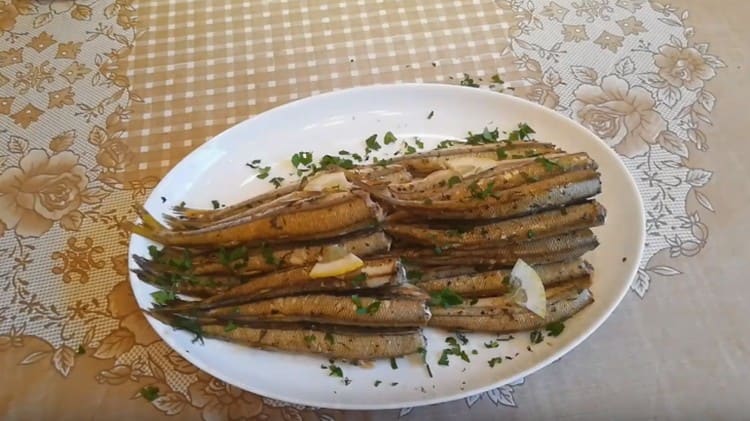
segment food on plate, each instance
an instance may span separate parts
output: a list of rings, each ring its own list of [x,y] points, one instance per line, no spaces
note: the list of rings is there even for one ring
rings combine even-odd
[[[486,129],[465,139],[442,141],[436,150],[419,152],[421,141],[415,140],[416,147],[404,142],[386,158],[372,157],[381,147],[375,134],[367,139],[364,156],[346,151],[314,161],[310,152],[295,153],[290,162],[301,179],[282,186],[279,178],[272,179],[277,188],[235,204],[204,209],[178,206],[160,222],[143,208],[138,209],[142,222],[132,225],[132,231],[163,245],[150,247],[148,256],[134,256],[137,278],[160,289],[154,296],[156,305],[148,313],[160,321],[199,335],[265,349],[318,354],[350,360],[388,358],[423,352],[427,345],[421,330],[425,326],[454,330],[504,333],[543,328],[572,316],[594,300],[590,288],[595,270],[582,256],[599,245],[592,229],[605,223],[606,209],[593,198],[602,190],[596,162],[585,153],[568,153],[551,144],[528,139],[533,130],[524,124],[503,139],[498,131]],[[385,137],[385,145],[395,144],[397,139],[390,131]],[[261,168],[257,159],[250,168]]]

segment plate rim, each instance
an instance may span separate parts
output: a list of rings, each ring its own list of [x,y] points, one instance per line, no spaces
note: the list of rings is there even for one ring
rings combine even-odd
[[[148,315],[144,315],[151,327],[168,346],[202,371],[233,386],[265,398],[282,401],[286,403],[337,410],[388,410],[431,405],[455,401],[486,392],[517,381],[541,370],[569,353],[586,340],[608,320],[621,303],[627,293],[638,270],[638,264],[643,256],[645,235],[645,217],[642,198],[634,178],[621,159],[611,147],[605,146],[606,153],[612,158],[619,170],[626,175],[627,186],[635,192],[636,202],[633,206],[640,211],[636,214],[639,224],[637,254],[630,263],[627,278],[631,281],[625,284],[617,291],[610,306],[603,308],[601,316],[594,319],[592,324],[583,327],[583,332],[566,344],[558,347],[548,356],[501,381],[446,396],[439,396],[410,402],[367,404],[349,404],[345,402],[331,402],[322,407],[320,403],[304,399],[258,391],[257,388],[239,386],[208,365],[195,361],[180,350],[172,336],[161,336],[158,328],[162,323]],[[211,147],[232,131],[262,116],[267,117],[316,100],[322,100],[340,95],[385,89],[402,89],[407,90],[433,89],[457,92],[465,92],[472,91],[476,94],[488,96],[501,95],[508,101],[530,106],[535,112],[549,115],[554,119],[574,126],[596,140],[606,145],[604,141],[577,121],[546,107],[528,100],[511,95],[477,88],[438,83],[379,83],[368,85],[338,89],[294,100],[258,113],[225,129],[186,155],[165,174],[144,201],[145,204],[172,173],[200,151]],[[128,266],[130,286],[133,293],[135,282],[142,283],[134,274],[130,265],[134,238],[139,236],[131,232],[128,248]],[[139,309],[144,310],[136,298]]]

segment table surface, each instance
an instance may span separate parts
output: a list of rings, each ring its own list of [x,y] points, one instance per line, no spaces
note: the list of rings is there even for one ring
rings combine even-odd
[[[184,419],[296,419],[497,418],[562,419],[722,417],[731,419],[745,416],[750,355],[748,257],[745,245],[750,227],[744,207],[750,204],[746,103],[750,90],[747,74],[750,8],[741,0],[721,2],[721,7],[697,0],[680,0],[672,4],[635,0],[465,0],[424,2],[368,1],[326,1],[104,0],[60,1],[0,0],[0,372],[0,415],[18,419],[57,417],[76,419],[100,418],[105,414],[153,419],[174,415]],[[290,405],[238,390],[198,371],[166,346],[149,327],[135,303],[127,280],[125,220],[133,220],[132,203],[143,201],[157,181],[186,154],[227,127],[285,102],[330,90],[377,83],[418,82],[460,84],[470,78],[487,90],[495,73],[504,80],[503,90],[542,104],[583,123],[617,151],[637,181],[646,206],[647,248],[630,294],[600,330],[562,360],[520,382],[462,400],[429,407],[375,412],[339,411]],[[158,386],[159,398],[150,402],[138,396],[140,388]]]

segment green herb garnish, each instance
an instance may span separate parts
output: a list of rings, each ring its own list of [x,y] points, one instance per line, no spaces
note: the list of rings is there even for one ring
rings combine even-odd
[[[484,343],[485,348],[491,349],[500,347],[499,346],[499,344],[497,341],[493,340]]]
[[[458,176],[453,176],[449,178],[447,182],[449,188],[455,186],[453,185],[457,184],[461,182],[461,178]]]
[[[459,82],[461,86],[465,86],[478,88],[480,85],[476,83],[475,82],[467,73],[463,73],[463,79]]]
[[[503,359],[502,357],[495,357],[489,360],[488,361],[488,365],[492,368],[494,368],[495,365],[500,364],[502,363]]]
[[[329,363],[331,364],[327,367],[329,370],[329,376],[343,378],[343,370],[339,367],[333,363]]]
[[[367,277],[367,273],[362,272],[362,273],[357,274],[351,281],[354,286],[359,286],[366,281]]]
[[[464,302],[463,298],[448,288],[444,288],[442,291],[430,293],[430,300],[429,305],[434,306],[440,306],[446,308],[453,306],[460,305]]]
[[[176,299],[176,293],[172,291],[158,290],[160,291],[153,292],[151,295],[154,300],[154,303],[159,306],[165,306]]]
[[[258,173],[257,178],[260,179],[265,179],[269,176],[271,168],[269,165],[258,170]]]
[[[530,333],[530,340],[532,344],[537,344],[542,342],[544,338],[544,336],[542,332],[538,330],[535,330]]]
[[[219,260],[222,265],[230,269],[236,269],[243,265],[246,261],[248,252],[246,246],[241,246],[230,250],[227,250],[223,247],[219,249],[218,254]]]
[[[425,145],[424,144],[419,138],[415,138],[415,143],[419,149],[424,149]]]
[[[384,144],[388,145],[393,143],[397,141],[397,139],[395,135],[390,131],[388,131],[384,136]]]
[[[536,233],[532,230],[528,230],[527,235],[528,238],[531,239],[535,237]]]
[[[185,330],[194,334],[195,336],[192,341],[194,343],[198,341],[204,344],[202,327],[197,320],[180,317],[176,317],[173,323],[173,327],[176,329]]]
[[[327,342],[331,345],[335,344],[334,343],[334,338],[332,334],[330,333],[326,333],[324,338],[326,342]]]
[[[376,151],[380,149],[381,149],[381,145],[377,142],[377,134],[373,134],[365,140],[365,143],[367,147],[371,150],[375,150]]]
[[[261,246],[261,252],[262,256],[267,264],[276,266],[280,264],[280,262],[275,256],[272,249],[265,243],[264,242]]]
[[[427,117],[427,119],[432,119],[432,118],[434,115],[435,114],[434,111],[431,110]]]
[[[398,365],[395,358],[390,358],[390,365],[393,370],[394,370],[398,369]]]
[[[500,84],[504,84],[504,80],[502,80],[498,74],[495,74],[491,76],[491,80],[493,83]]]
[[[151,402],[158,398],[159,396],[159,388],[154,386],[144,386],[140,391],[140,395],[145,399],[150,402]]]
[[[382,381],[380,380],[376,380],[374,383],[374,387],[378,387],[381,383],[382,385]]]
[[[319,162],[319,167],[315,170],[317,171],[325,169],[331,166],[335,166],[340,167],[344,169],[351,169],[355,166],[352,160],[333,156],[329,155],[324,155]]]
[[[556,337],[560,335],[563,331],[565,327],[564,323],[561,321],[557,321],[549,324],[545,327],[548,336]]]
[[[279,188],[284,180],[285,180],[284,177],[274,177],[270,179],[269,182],[275,186],[275,188]]]
[[[525,123],[518,123],[518,129],[510,132],[507,139],[509,141],[525,140],[529,140],[531,134],[536,133],[533,129]]]
[[[553,170],[562,168],[561,165],[544,157],[538,157],[533,161],[540,163],[544,166],[545,171],[553,171]]]
[[[250,163],[246,163],[246,167],[247,166],[253,169],[258,169],[261,162],[261,160],[259,159],[255,159]]]
[[[155,246],[153,245],[149,245],[148,248],[149,255],[152,259],[152,260],[156,262],[160,262],[161,258],[163,257],[165,252],[164,251],[159,249]]]
[[[497,143],[499,138],[499,133],[498,129],[489,130],[486,126],[481,134],[474,134],[471,132],[468,133],[468,137],[466,139],[468,144],[472,145],[476,145],[493,143]]]
[[[313,156],[312,152],[299,152],[292,155],[291,162],[294,168],[299,168],[300,165],[307,166],[311,164],[313,160]]]
[[[468,187],[469,190],[473,198],[480,200],[485,200],[489,197],[493,197],[494,187],[494,181],[490,181],[484,189],[481,189],[476,181],[473,181]]]
[[[381,301],[375,300],[368,305],[364,306],[361,299],[358,295],[352,295],[351,298],[352,302],[356,305],[356,314],[361,315],[371,315],[376,314],[380,307]]]
[[[224,332],[228,333],[234,331],[238,327],[235,323],[235,322],[230,320],[224,328]]]
[[[213,209],[218,209],[220,206],[220,204],[218,200],[211,200],[211,203],[213,207]]]
[[[303,337],[308,347],[309,347],[313,344],[312,343],[316,341],[316,336],[314,335],[307,335]]]
[[[500,161],[501,160],[507,159],[508,156],[506,152],[503,148],[498,148],[496,151],[497,157]]]

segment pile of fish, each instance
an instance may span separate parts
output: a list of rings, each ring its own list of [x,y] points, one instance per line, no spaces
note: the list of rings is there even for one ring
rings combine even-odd
[[[463,331],[508,332],[535,329],[568,318],[593,301],[590,289],[593,268],[580,257],[599,244],[591,228],[604,223],[606,210],[592,198],[602,189],[596,163],[585,153],[566,153],[550,144],[531,141],[501,141],[478,145],[454,144],[442,149],[400,156],[379,163],[343,168],[331,165],[300,181],[224,208],[202,210],[179,207],[161,223],[140,207],[141,222],[131,230],[165,246],[149,248],[149,256],[135,256],[138,278],[163,290],[150,314],[163,322],[202,335],[266,349],[323,354],[337,359],[360,360],[395,357],[422,351],[426,346],[421,327],[430,326]]]

